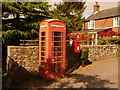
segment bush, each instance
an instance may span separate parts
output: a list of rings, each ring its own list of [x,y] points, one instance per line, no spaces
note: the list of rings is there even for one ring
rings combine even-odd
[[[113,44],[120,44],[120,38],[114,37],[101,37],[103,38],[99,38],[98,41],[100,45]]]

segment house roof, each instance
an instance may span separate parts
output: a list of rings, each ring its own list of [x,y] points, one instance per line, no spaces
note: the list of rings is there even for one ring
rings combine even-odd
[[[120,7],[113,7],[113,8],[102,10],[95,13],[94,13],[86,19],[86,21],[99,19],[111,17],[118,16],[120,15]]]
[[[103,28],[101,29],[84,29],[80,31],[77,32],[79,33],[97,33],[102,31],[111,30],[113,28]]]

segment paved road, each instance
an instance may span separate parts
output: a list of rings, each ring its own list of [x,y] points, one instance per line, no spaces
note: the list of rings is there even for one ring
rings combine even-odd
[[[53,87],[54,88],[59,88],[57,87],[62,88],[118,88],[118,58],[112,58],[110,59],[99,61],[96,62],[83,68],[81,67],[75,71],[70,75],[69,76],[59,80],[56,82],[55,82],[48,86],[49,88]]]
[[[87,66],[83,68],[84,67],[79,67],[79,69],[75,70],[73,73],[68,76],[65,77],[57,80],[53,82],[49,82],[46,84],[45,82],[41,83],[41,82],[38,78],[30,80],[27,81],[23,83],[22,88],[34,88],[32,89],[39,88],[118,88],[118,58],[116,57],[117,58],[112,58],[105,60],[98,61],[93,63],[92,64]],[[120,62],[119,63],[120,65]]]

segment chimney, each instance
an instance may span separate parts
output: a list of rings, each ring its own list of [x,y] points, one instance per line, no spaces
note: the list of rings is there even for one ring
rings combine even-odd
[[[98,2],[95,2],[94,6],[93,7],[93,13],[98,12],[100,8],[100,4],[99,6]]]

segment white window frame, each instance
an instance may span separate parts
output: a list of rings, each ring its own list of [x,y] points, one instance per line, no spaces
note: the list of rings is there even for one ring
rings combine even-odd
[[[90,20],[88,23],[88,29],[94,29],[95,27],[95,20]]]
[[[120,16],[116,17],[114,17],[113,20],[113,27],[120,27]]]

